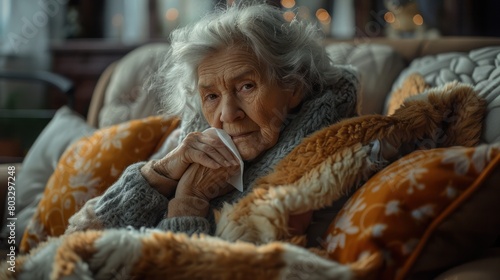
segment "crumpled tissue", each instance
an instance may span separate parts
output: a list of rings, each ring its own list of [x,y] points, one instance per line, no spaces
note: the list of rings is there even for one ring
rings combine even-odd
[[[240,171],[228,179],[228,183],[230,184],[241,192],[243,191],[243,176],[244,164],[240,154],[236,147],[231,138],[224,130],[212,127],[205,130],[203,133],[213,134],[212,135],[216,134],[228,148],[235,156],[238,159],[240,167]]]

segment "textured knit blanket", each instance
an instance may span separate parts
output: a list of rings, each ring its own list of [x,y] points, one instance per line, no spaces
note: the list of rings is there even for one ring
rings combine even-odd
[[[292,235],[287,228],[289,216],[328,206],[376,172],[370,159],[370,143],[376,139],[386,140],[396,147],[413,143],[421,139],[435,139],[438,131],[447,133],[447,140],[437,146],[473,146],[478,144],[485,111],[485,102],[478,97],[471,87],[459,84],[451,84],[407,102],[391,116],[370,115],[348,119],[321,130],[308,137],[277,165],[274,171],[256,182],[252,192],[234,205],[226,204],[216,216],[218,220],[216,236],[190,236],[155,230],[142,230],[124,229],[78,232],[51,239],[28,254],[17,258],[15,273],[8,271],[4,265],[0,272],[1,279],[213,279],[367,279],[383,266],[383,256],[375,255],[352,264],[342,264],[328,257],[322,250],[302,247],[304,237]]]

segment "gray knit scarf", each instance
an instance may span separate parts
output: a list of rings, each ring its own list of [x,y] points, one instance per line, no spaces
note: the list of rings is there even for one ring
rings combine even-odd
[[[257,159],[251,163],[245,163],[243,179],[244,185],[244,189],[243,194],[236,190],[218,198],[213,202],[219,209],[224,202],[233,202],[243,197],[252,189],[251,186],[256,179],[266,175],[272,170],[274,166],[297,146],[305,137],[344,118],[356,116],[356,100],[359,81],[354,69],[350,67],[338,66],[338,74],[331,87],[322,92],[307,95],[300,108],[296,114],[291,114],[286,118],[277,144],[265,152]],[[187,116],[183,116],[183,120],[191,120],[182,122],[180,139],[182,140],[188,133],[196,131],[202,131],[209,127],[203,116],[199,114],[191,115]]]

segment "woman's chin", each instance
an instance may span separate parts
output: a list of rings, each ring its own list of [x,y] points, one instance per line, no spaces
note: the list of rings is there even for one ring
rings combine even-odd
[[[237,145],[237,148],[243,161],[245,161],[250,162],[259,157],[260,153],[261,155],[263,153],[257,149],[258,148],[254,146],[252,147],[248,145],[245,144],[247,143],[242,143],[239,145]]]
[[[271,145],[266,145],[262,143],[264,142],[268,143],[267,142],[260,139],[250,138],[249,136],[249,139],[244,139],[247,141],[239,141],[235,142],[235,145],[239,152],[242,159],[247,162],[251,162],[259,158],[262,154],[269,149]]]
[[[252,161],[259,156],[257,155],[259,154],[252,153],[250,152],[240,151],[240,155],[243,161],[251,162]]]

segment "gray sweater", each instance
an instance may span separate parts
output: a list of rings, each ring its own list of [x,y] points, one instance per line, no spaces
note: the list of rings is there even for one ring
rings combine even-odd
[[[101,221],[105,228],[121,228],[129,226],[136,228],[145,227],[150,228],[154,227],[165,230],[169,230],[179,232],[185,232],[189,234],[196,233],[211,233],[211,227],[214,223],[212,215],[209,216],[209,219],[200,217],[185,217],[165,218],[167,213],[169,199],[161,194],[149,185],[141,173],[140,169],[146,163],[142,162],[131,165],[127,168],[117,182],[108,189],[100,198],[94,207],[95,214],[99,221]],[[242,193],[236,190],[228,194],[230,200],[238,198]],[[220,205],[216,204],[214,199],[211,204],[211,208],[220,208]]]

